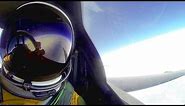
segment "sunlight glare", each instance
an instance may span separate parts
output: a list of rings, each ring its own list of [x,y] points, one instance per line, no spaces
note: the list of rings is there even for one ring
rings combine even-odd
[[[160,35],[156,37],[139,42],[127,46],[107,53],[102,56],[102,60],[105,68],[105,72],[107,77],[116,77],[133,76],[148,75],[162,73],[166,71],[176,71],[181,69],[185,69],[185,28],[178,30]]]

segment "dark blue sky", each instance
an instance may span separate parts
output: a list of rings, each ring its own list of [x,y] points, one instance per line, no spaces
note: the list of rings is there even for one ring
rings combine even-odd
[[[100,53],[101,54],[103,54],[110,51],[142,40],[151,38],[158,35],[180,29],[185,27],[185,1],[179,2],[164,2],[160,1],[136,2],[128,2],[118,1],[116,2],[85,2],[83,5],[83,19],[85,27],[95,45]]]

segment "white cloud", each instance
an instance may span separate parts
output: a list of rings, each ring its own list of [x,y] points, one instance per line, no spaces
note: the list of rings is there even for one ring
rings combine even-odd
[[[88,9],[95,12],[103,12],[103,9],[99,7],[101,6],[97,6],[99,5],[95,2],[89,1],[85,2],[82,2],[82,4],[84,7],[82,8],[87,9]]]
[[[130,45],[108,53],[103,55],[102,57],[103,63],[105,67],[107,77],[114,77],[133,76],[146,75],[162,73],[166,71],[174,71],[182,69],[185,69],[185,35],[184,37],[185,32],[185,28],[183,29],[177,30],[173,32],[166,33],[150,39]]]
[[[182,77],[181,77],[172,81],[166,83],[153,87],[137,91],[129,92],[129,94],[130,94],[142,102],[147,105],[184,105],[185,103],[185,95],[184,91],[185,87],[184,84],[185,86],[185,76],[184,76]]]

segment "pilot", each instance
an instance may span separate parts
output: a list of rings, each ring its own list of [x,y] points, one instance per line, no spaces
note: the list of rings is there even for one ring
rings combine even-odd
[[[86,103],[83,98],[75,92],[73,87],[68,80],[68,77],[70,73],[72,68],[72,64],[71,57],[73,52],[74,46],[74,32],[72,24],[68,16],[60,9],[52,4],[44,2],[28,2],[18,7],[9,17],[3,30],[1,38],[0,47],[5,51],[2,55],[2,67],[0,73],[0,83],[1,81],[0,90],[0,98],[1,104],[6,105],[63,105],[61,104],[68,105],[82,105]]]

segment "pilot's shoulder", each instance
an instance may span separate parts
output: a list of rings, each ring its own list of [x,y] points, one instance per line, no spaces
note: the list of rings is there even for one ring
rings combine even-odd
[[[73,91],[71,97],[70,104],[73,105],[85,105],[85,102],[83,98],[75,91],[73,87],[70,83],[71,82],[67,82],[68,87],[67,85],[68,89],[73,89]]]
[[[80,95],[77,101],[77,104],[80,105],[86,105],[85,101],[84,100]]]
[[[72,105],[85,105],[86,104],[84,100],[81,96],[77,94],[78,93],[74,91],[71,98],[70,103]]]

